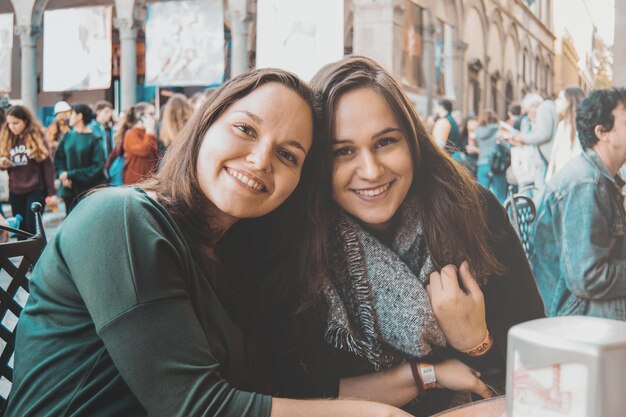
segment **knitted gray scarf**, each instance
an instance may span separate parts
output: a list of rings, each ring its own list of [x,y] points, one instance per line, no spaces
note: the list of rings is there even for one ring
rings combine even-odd
[[[324,293],[329,307],[329,311],[325,337],[328,343],[336,349],[346,351],[366,359],[375,371],[385,369],[413,358],[420,358],[433,352],[433,348],[446,346],[446,339],[433,315],[429,299],[424,285],[434,268],[424,240],[414,198],[408,197],[400,210],[400,225],[389,248],[365,230],[345,212],[337,213],[335,239],[333,243],[333,276],[325,282]]]

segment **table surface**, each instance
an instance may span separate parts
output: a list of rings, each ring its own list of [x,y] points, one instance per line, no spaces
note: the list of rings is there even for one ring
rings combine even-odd
[[[506,417],[506,400],[505,396],[501,396],[494,398],[488,399],[475,402],[447,410],[432,417]]]

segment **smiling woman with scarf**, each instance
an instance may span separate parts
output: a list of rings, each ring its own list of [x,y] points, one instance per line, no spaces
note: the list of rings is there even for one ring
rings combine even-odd
[[[415,415],[428,415],[470,399],[467,394],[438,389],[444,387],[462,390],[450,383],[443,367],[445,359],[458,358],[481,373],[481,378],[495,389],[503,387],[507,331],[512,325],[543,316],[543,308],[525,254],[501,204],[430,138],[398,83],[374,61],[360,57],[350,57],[322,69],[312,80],[325,118],[322,147],[323,163],[318,165],[319,186],[311,196],[310,238],[305,240],[303,269],[324,278],[320,300],[306,320],[305,331],[293,336],[292,349],[282,355],[277,385],[292,394],[315,390],[322,396],[352,396],[351,380],[361,387],[370,385],[373,400],[404,406]]]

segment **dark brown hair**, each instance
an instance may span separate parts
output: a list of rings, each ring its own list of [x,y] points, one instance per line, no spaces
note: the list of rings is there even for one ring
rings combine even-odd
[[[318,230],[330,230],[324,220],[328,215],[324,212],[332,203],[328,201],[331,195],[332,155],[331,133],[334,126],[335,105],[343,94],[359,88],[370,88],[383,96],[400,123],[408,142],[413,161],[414,177],[410,192],[416,196],[425,239],[436,268],[440,269],[447,264],[458,264],[467,259],[471,269],[481,280],[494,273],[502,272],[503,268],[489,245],[490,240],[486,209],[486,202],[481,190],[475,180],[443,150],[439,148],[421,123],[412,104],[392,76],[373,60],[364,57],[352,56],[325,67],[313,78],[312,85],[318,97],[324,123],[320,134],[323,162],[318,166],[319,190],[314,199],[318,205],[314,208],[322,212],[316,217]],[[315,247],[309,259],[311,263],[326,263],[328,258],[323,246]],[[316,240],[326,246],[327,235]]]

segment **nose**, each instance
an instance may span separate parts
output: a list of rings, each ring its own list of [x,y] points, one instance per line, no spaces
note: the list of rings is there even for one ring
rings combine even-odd
[[[384,167],[375,155],[370,152],[363,152],[358,171],[359,176],[364,179],[369,180],[375,180],[379,178],[384,172]]]
[[[251,164],[260,171],[271,172],[272,166],[272,150],[270,145],[264,144],[258,141],[250,150],[246,157],[246,161]]]

